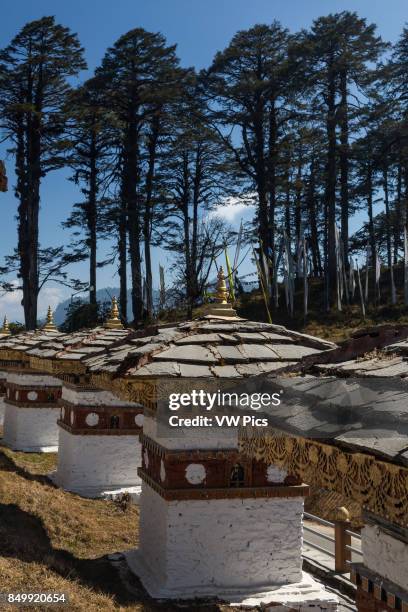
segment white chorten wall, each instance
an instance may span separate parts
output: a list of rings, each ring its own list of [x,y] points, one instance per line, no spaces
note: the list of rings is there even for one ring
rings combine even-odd
[[[125,554],[128,563],[153,598],[185,599],[216,596],[236,604],[257,606],[270,603],[288,606],[300,610],[337,610],[337,599],[302,572],[304,485],[286,485],[287,472],[273,465],[264,465],[264,472],[243,457],[244,472],[242,484],[234,485],[230,478],[240,460],[237,456],[238,430],[233,427],[212,431],[188,427],[178,429],[176,436],[146,410],[143,435],[142,492],[140,502],[139,548]],[[255,480],[259,484],[248,484],[249,469]]]
[[[141,489],[141,480],[138,474],[138,469],[141,465],[141,444],[138,437],[143,423],[143,415],[139,406],[133,403],[121,401],[110,392],[91,388],[85,389],[63,384],[62,397],[61,417],[59,429],[59,449],[57,470],[52,476],[53,481],[62,488],[86,496],[93,497],[114,495],[128,490],[134,501],[138,501]],[[109,425],[111,410],[127,419],[125,429],[111,429]],[[132,425],[133,430],[126,429]]]
[[[7,404],[5,408],[3,442],[13,450],[28,452],[58,452],[58,432],[57,421],[59,413],[59,408],[29,408],[16,406]]]
[[[218,499],[206,500],[166,501],[152,489],[143,483],[141,502],[140,546],[139,553],[150,574],[155,576],[158,584],[150,586],[154,592],[159,583],[161,592],[169,591],[173,597],[180,593],[197,590],[200,595],[222,593],[229,589],[270,589],[270,585],[280,585],[300,582],[302,578],[302,524],[303,498]]]
[[[404,589],[408,591],[408,541],[404,541],[396,538],[376,524],[367,524],[362,531],[362,549],[365,566],[382,577],[389,580]]]
[[[1,393],[0,394],[0,427],[2,427],[4,422],[5,405],[4,402],[5,394]],[[5,371],[0,371],[0,385],[3,389],[3,386],[6,380],[7,376],[7,372]]]
[[[137,472],[141,464],[141,447],[138,436],[132,435],[85,435],[73,434],[60,427],[59,438],[58,469],[53,479],[56,484],[65,489],[85,496],[96,497],[108,491],[138,487],[142,484]]]
[[[57,422],[60,412],[56,402],[44,403],[38,402],[38,392],[48,388],[59,390],[61,386],[61,382],[53,377],[23,373],[8,373],[7,378],[7,384],[11,384],[17,387],[15,401],[19,402],[19,395],[23,390],[27,392],[26,402],[22,405],[7,402],[10,397],[9,388],[5,398],[5,408],[3,428],[3,442],[13,450],[28,452],[58,452],[58,431]]]

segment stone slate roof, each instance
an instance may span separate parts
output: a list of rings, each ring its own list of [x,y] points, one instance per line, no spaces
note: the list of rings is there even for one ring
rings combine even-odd
[[[284,403],[272,412],[269,419],[272,426],[285,432],[340,446],[353,451],[368,452],[384,460],[408,466],[408,339],[397,342],[392,342],[381,349],[372,351],[361,357],[335,363],[313,363],[305,376],[293,376],[289,378],[278,378],[274,383],[284,390]]]
[[[3,352],[10,351],[15,351],[25,353],[34,347],[40,346],[43,343],[57,341],[58,337],[64,335],[57,331],[49,331],[38,330],[34,331],[28,331],[19,333],[15,335],[0,335],[0,359]]]
[[[121,343],[129,336],[135,336],[134,330],[119,329],[115,330],[100,327],[90,330],[85,330],[67,334],[56,331],[48,331],[38,330],[14,335],[6,336],[0,340],[0,360],[2,351],[16,351],[25,356],[31,356],[46,359],[83,361],[107,351],[107,349]]]
[[[200,319],[158,328],[157,333],[141,338],[131,338],[121,346],[113,347],[103,355],[86,360],[89,370],[94,373],[109,373],[114,376],[120,375],[128,377],[149,378],[160,376],[181,377],[201,377],[238,378],[277,371],[299,361],[303,358],[336,348],[333,343],[300,333],[290,331],[280,326],[234,318],[227,320],[208,315]]]
[[[322,375],[328,375],[333,374],[340,377],[377,377],[384,378],[397,377],[404,378],[408,376],[408,341],[399,342],[391,344],[378,351],[374,351],[356,359],[337,363],[315,364],[314,371]]]
[[[352,376],[345,378],[333,376],[318,376],[308,375],[288,378],[278,377],[273,382],[268,380],[261,391],[283,389],[283,403],[269,414],[270,426],[287,433],[339,446],[353,451],[368,452],[386,460],[408,465],[408,382],[398,376],[392,377],[366,377]]]

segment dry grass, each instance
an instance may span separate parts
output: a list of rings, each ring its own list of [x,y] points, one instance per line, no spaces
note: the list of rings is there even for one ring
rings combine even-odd
[[[293,319],[289,316],[286,308],[284,296],[281,296],[280,307],[276,312],[272,312],[273,323],[308,334],[338,342],[348,339],[355,331],[369,327],[385,324],[402,325],[408,325],[408,316],[407,309],[401,300],[395,307],[384,303],[376,308],[369,304],[365,318],[363,318],[358,303],[348,306],[344,306],[342,313],[336,310],[326,313],[318,299],[311,300],[306,322],[300,309],[303,302],[301,291],[295,301],[296,308]],[[263,297],[257,290],[249,294],[244,294],[238,301],[236,305],[237,312],[242,317],[257,321],[268,321]],[[312,288],[312,295],[317,293],[321,299],[321,287],[317,285]]]
[[[42,522],[53,548],[68,551],[79,558],[94,558],[114,552],[135,547],[137,540],[138,507],[131,505],[124,513],[115,502],[100,500],[92,500],[68,493],[55,487],[42,475],[47,473],[49,464],[53,467],[55,459],[42,455],[23,453],[15,453],[7,449],[2,448],[3,455],[0,455],[0,500],[2,504],[17,504],[19,509],[37,518]]]
[[[0,557],[0,565],[1,587],[2,592],[28,592],[42,592],[65,593],[70,604],[65,609],[80,611],[86,609],[90,612],[117,610],[113,598],[105,595],[99,594],[72,578],[64,578],[54,571],[49,569],[45,563],[25,562],[12,558]],[[16,611],[16,606],[9,605],[1,609]],[[44,605],[27,608],[31,610],[44,610]],[[128,610],[143,610],[142,605],[136,605]]]
[[[50,592],[67,593],[69,605],[57,609],[93,612],[99,611],[124,610],[132,612],[168,612],[180,610],[193,610],[197,612],[213,612],[225,610],[232,612],[232,608],[216,604],[180,602],[156,602],[150,599],[136,578],[130,574],[120,575],[107,558],[108,554],[133,548],[137,545],[139,512],[136,506],[130,505],[124,511],[117,502],[86,499],[54,487],[44,475],[55,468],[56,456],[51,454],[16,453],[2,446],[0,440],[0,592]],[[39,607],[19,608],[31,611],[48,609],[43,604]],[[13,611],[16,607],[8,606],[1,609]]]
[[[111,610],[120,609],[111,584],[115,572],[111,570],[105,555],[134,547],[137,541],[138,510],[134,505],[124,511],[114,502],[99,500],[88,500],[55,488],[43,475],[55,467],[56,455],[16,453],[0,446],[0,581],[1,591],[52,591],[68,593],[70,610]],[[124,606],[129,610],[143,610],[142,604],[137,602]]]

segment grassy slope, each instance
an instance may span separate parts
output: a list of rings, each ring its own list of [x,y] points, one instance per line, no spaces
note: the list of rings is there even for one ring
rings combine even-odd
[[[148,597],[135,577],[127,575],[124,583],[105,555],[133,548],[137,545],[139,512],[137,506],[131,505],[123,510],[117,502],[85,499],[54,487],[44,476],[56,465],[56,454],[17,453],[3,447],[0,439],[0,592],[31,591],[65,592],[69,597],[69,606],[60,609],[83,610],[89,612],[118,610],[151,612],[193,609],[202,612],[212,612],[232,609],[221,605],[205,604],[191,606],[187,603],[174,604],[155,602]],[[26,608],[31,611],[46,609],[42,606]],[[2,609],[16,610],[16,606]]]
[[[360,308],[357,303],[350,306],[344,306],[342,313],[335,310],[326,314],[323,309],[317,308],[315,302],[311,303],[306,321],[304,320],[303,313],[296,308],[293,319],[288,315],[284,301],[284,296],[282,296],[280,307],[276,312],[272,312],[273,323],[286,326],[285,327],[331,340],[335,342],[345,340],[356,330],[377,325],[388,324],[408,324],[408,308],[400,302],[396,305],[382,304],[377,307],[368,306],[365,319],[362,316]],[[241,316],[253,320],[267,321],[267,317],[263,298],[259,292],[255,291],[253,293],[244,295],[236,304],[237,313]],[[297,303],[301,305],[303,297],[298,292],[297,297]]]
[[[89,500],[56,489],[42,476],[55,467],[56,455],[15,453],[0,446],[0,591],[36,590],[66,592],[69,596],[71,610],[116,610],[114,586],[109,566],[103,556],[109,553],[130,548],[136,544],[137,510],[134,506],[124,511],[114,502]],[[127,609],[144,610],[138,604]],[[90,559],[97,559],[93,569]]]

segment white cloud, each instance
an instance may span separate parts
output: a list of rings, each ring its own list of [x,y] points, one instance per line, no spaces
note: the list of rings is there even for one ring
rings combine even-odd
[[[19,289],[0,296],[0,323],[5,315],[7,315],[8,320],[14,322],[16,321],[23,322],[24,318],[23,309],[21,305],[22,293]],[[38,315],[39,319],[44,318],[46,314],[49,304],[53,310],[54,310],[57,305],[69,295],[67,288],[59,286],[52,286],[51,285],[43,288],[39,295],[38,306]],[[17,281],[12,281],[13,285],[17,286]]]
[[[238,222],[243,215],[248,216],[248,212],[251,218],[255,209],[255,194],[248,194],[248,196],[234,197],[228,197],[213,210],[210,214],[210,216],[216,216],[222,218],[231,223]]]
[[[9,292],[0,296],[0,316],[1,322],[6,314],[9,321],[16,321],[23,322],[23,310],[21,304],[22,295],[21,291],[17,291]],[[17,285],[17,280],[12,283]]]
[[[39,295],[38,306],[38,314],[39,318],[43,318],[46,314],[49,305],[54,310],[59,303],[64,300],[70,295],[70,291],[68,288],[61,286],[51,286],[51,285],[43,288]]]

